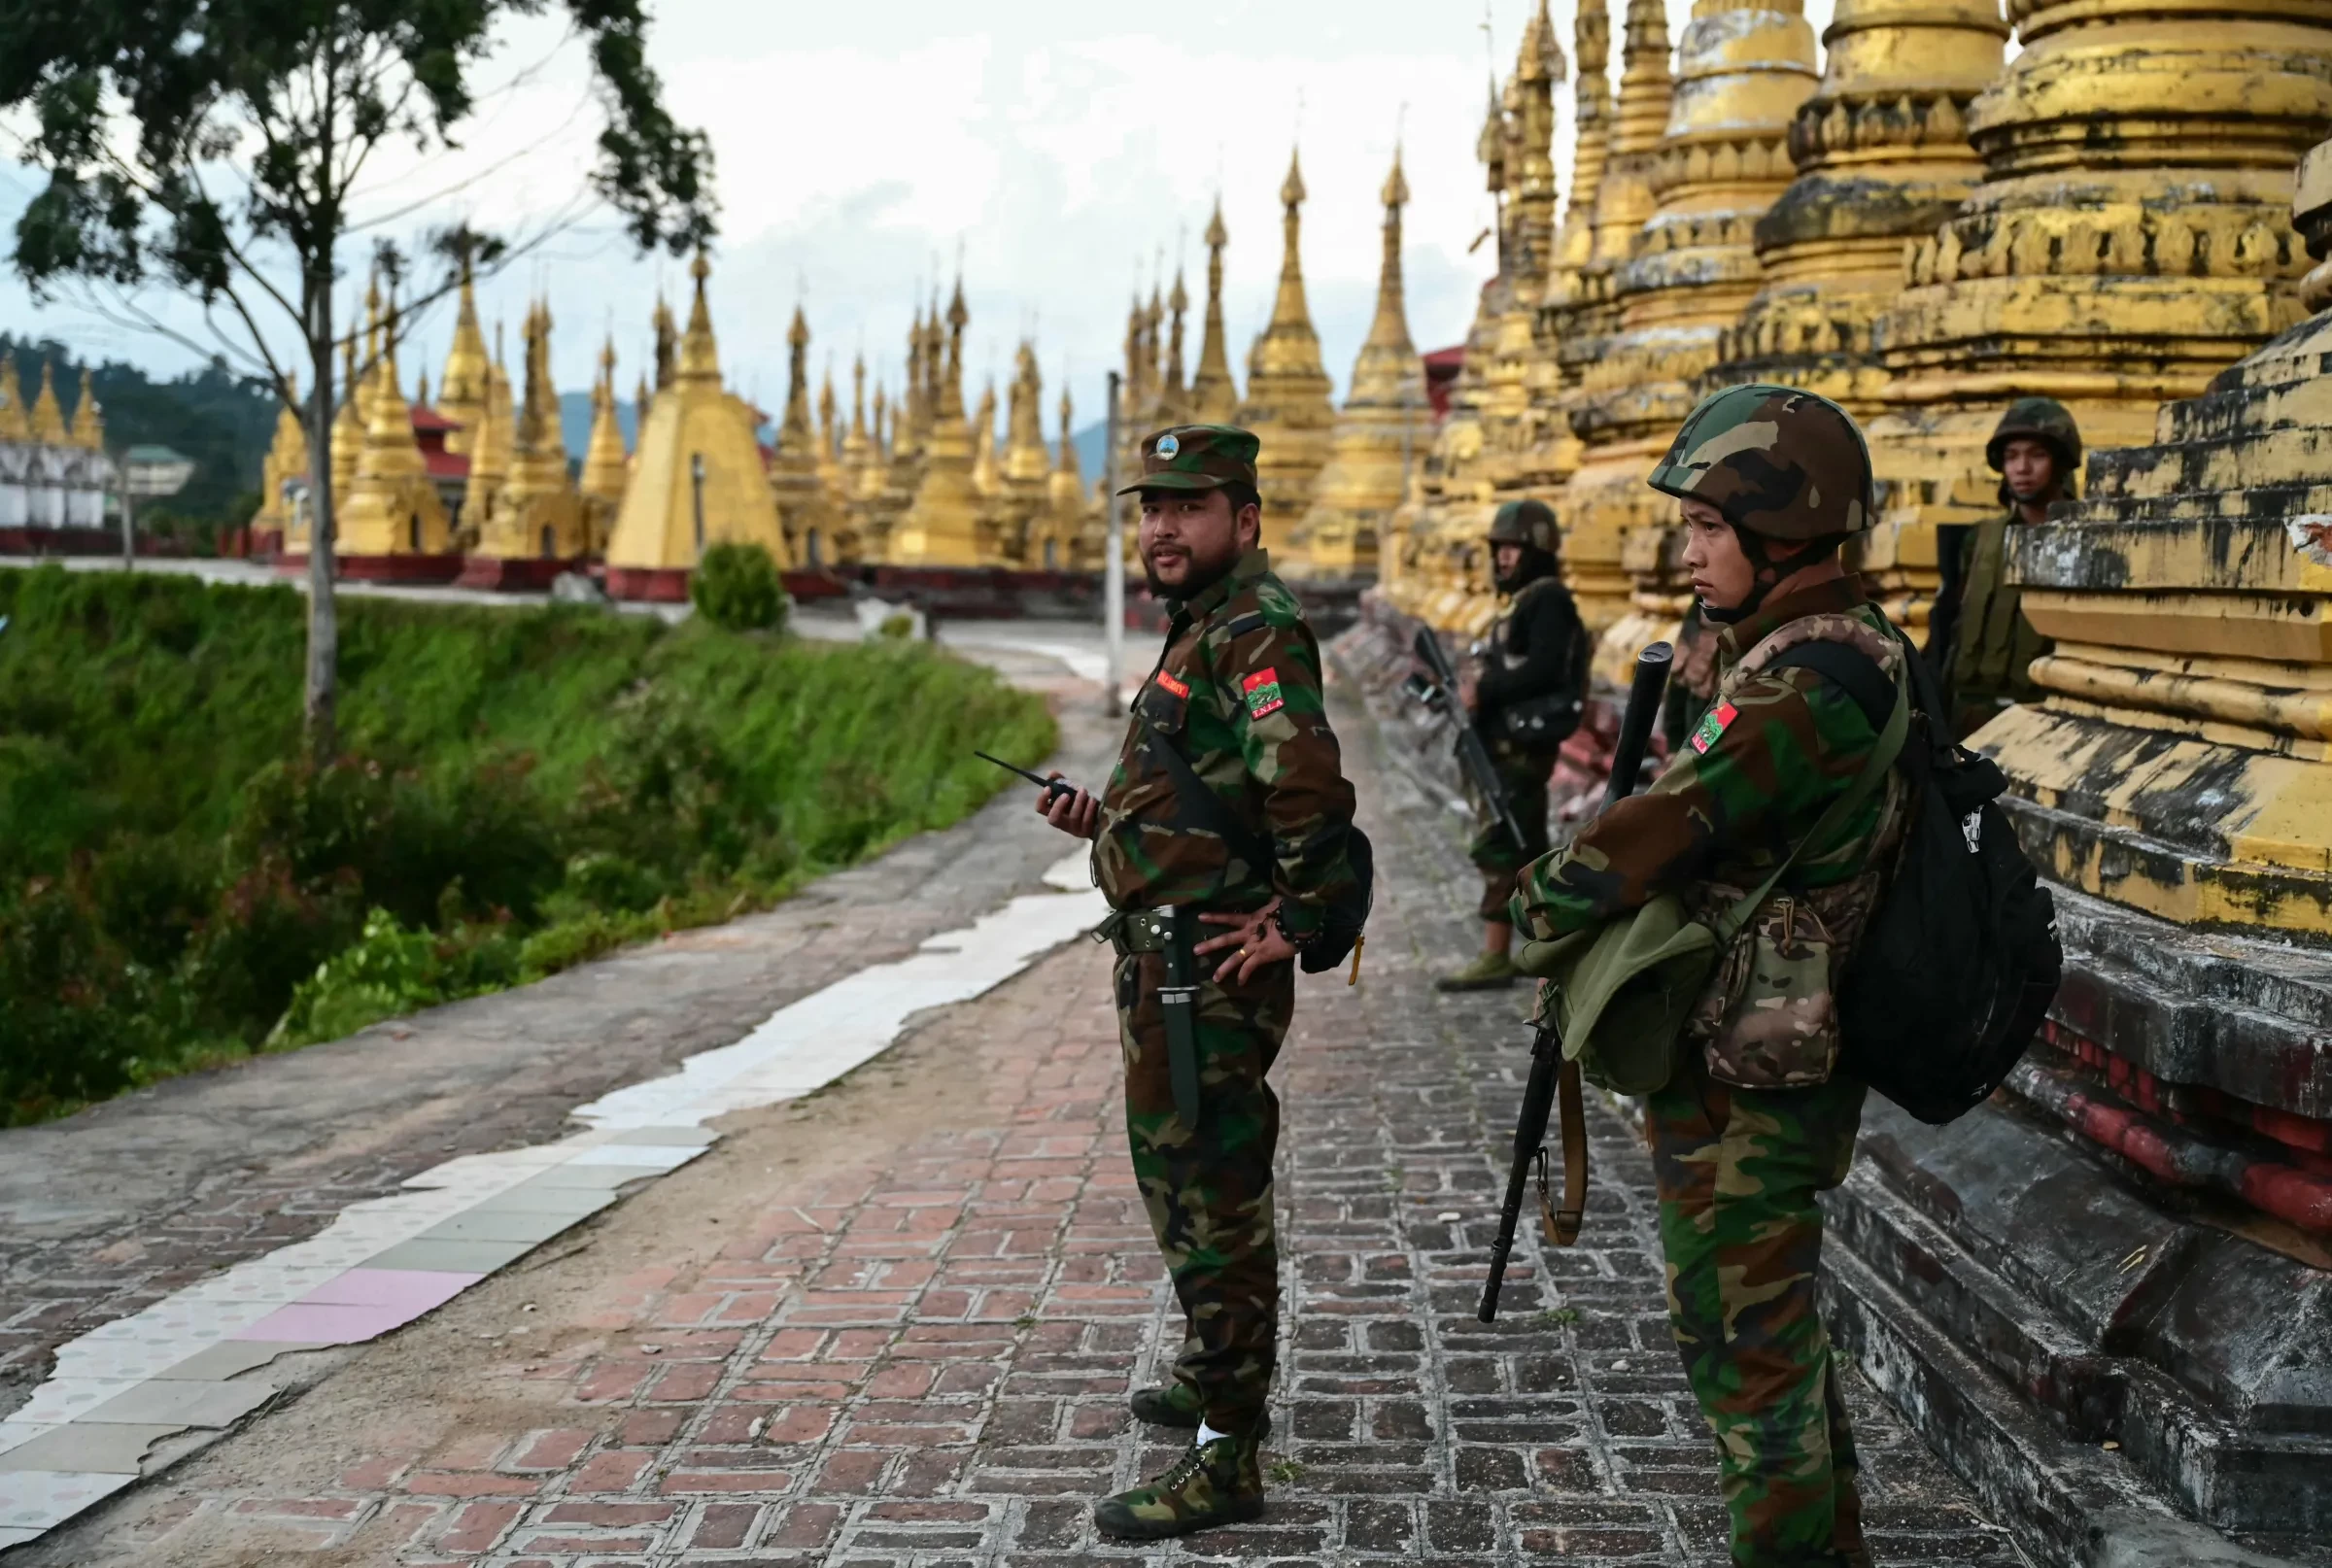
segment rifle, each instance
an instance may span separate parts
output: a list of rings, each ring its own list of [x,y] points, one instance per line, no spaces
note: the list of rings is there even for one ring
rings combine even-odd
[[[1404,684],[1405,693],[1432,712],[1457,718],[1457,758],[1464,773],[1482,797],[1492,816],[1505,828],[1518,852],[1528,853],[1529,844],[1508,800],[1477,726],[1469,716],[1454,712],[1453,695],[1458,690],[1458,679],[1433,630],[1421,627],[1414,639],[1414,650],[1430,675],[1413,673]]]
[[[1574,1244],[1583,1213],[1588,1170],[1579,1064],[1565,1060],[1552,1006],[1542,1006],[1531,1054],[1531,1067],[1517,1124],[1513,1157],[1496,1237],[1492,1245],[1488,1276],[1477,1315],[1484,1324],[1494,1321],[1504,1275],[1514,1246],[1526,1188],[1535,1168],[1545,1220],[1557,1245]],[[1635,791],[1673,659],[1672,646],[1663,641],[1648,645],[1638,656],[1619,733],[1603,805],[1605,809]],[[1564,1206],[1558,1211],[1549,1202],[1547,1129],[1560,1091],[1564,1167]]]

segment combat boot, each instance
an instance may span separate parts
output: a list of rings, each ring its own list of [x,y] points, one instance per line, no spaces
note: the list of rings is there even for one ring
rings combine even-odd
[[[1258,1518],[1266,1511],[1258,1457],[1267,1423],[1257,1419],[1248,1433],[1217,1436],[1203,1444],[1196,1443],[1169,1469],[1153,1481],[1102,1500],[1094,1509],[1095,1523],[1102,1536],[1149,1541]]]
[[[1177,1380],[1164,1385],[1138,1389],[1129,1397],[1129,1409],[1137,1419],[1149,1424],[1172,1428],[1195,1430],[1202,1424],[1203,1397],[1189,1384]]]
[[[1522,975],[1507,953],[1486,950],[1464,967],[1435,979],[1435,987],[1442,992],[1468,992],[1508,988]]]

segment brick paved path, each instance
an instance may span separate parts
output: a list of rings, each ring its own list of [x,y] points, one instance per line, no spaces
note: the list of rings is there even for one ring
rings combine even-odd
[[[1279,1080],[1286,1110],[1281,1188],[1289,1292],[1270,1520],[1168,1547],[1114,1548],[1093,1538],[1089,1501],[1171,1461],[1173,1448],[1129,1422],[1122,1400],[1180,1339],[1124,1154],[1106,957],[1081,943],[931,1025],[873,1069],[791,1110],[740,1118],[719,1149],[596,1223],[564,1257],[495,1279],[179,1471],[21,1553],[26,1563],[337,1563],[972,1565],[1264,1558],[1283,1563],[1715,1563],[1724,1557],[1711,1449],[1665,1336],[1646,1162],[1615,1114],[1595,1110],[1597,1187],[1581,1246],[1553,1259],[1551,1279],[1522,1256],[1497,1327],[1472,1316],[1524,1057],[1520,995],[1441,999],[1428,978],[1465,940],[1473,895],[1444,819],[1371,761],[1359,735],[1352,747],[1379,854],[1381,892],[1361,988],[1308,978]],[[2018,1556],[1949,1477],[1852,1380],[1880,1562],[2014,1564]],[[890,1142],[854,1129],[921,1083],[921,1122]]]

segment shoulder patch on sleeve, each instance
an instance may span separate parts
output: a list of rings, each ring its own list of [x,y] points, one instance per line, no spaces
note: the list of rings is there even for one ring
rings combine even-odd
[[[1275,666],[1268,666],[1242,678],[1241,683],[1251,719],[1260,719],[1284,707],[1284,699]]]
[[[1738,715],[1738,711],[1731,701],[1721,701],[1706,713],[1690,738],[1690,744],[1695,753],[1705,755]]]
[[[1188,685],[1176,677],[1173,673],[1161,669],[1156,678],[1157,684],[1178,698],[1188,698],[1190,691]]]

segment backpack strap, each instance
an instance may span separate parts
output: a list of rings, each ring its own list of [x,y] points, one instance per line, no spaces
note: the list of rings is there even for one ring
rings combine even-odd
[[[1908,733],[1910,705],[1907,683],[1897,681],[1891,709],[1878,730],[1877,739],[1860,773],[1761,885],[1722,914],[1712,925],[1721,946],[1729,945],[1776,885],[1787,875],[1807,846],[1830,842],[1893,767]],[[1800,662],[1821,671],[1811,661],[1792,661],[1790,656],[1813,648],[1837,645],[1811,642],[1779,654],[1772,663]],[[1843,648],[1845,654],[1878,671],[1867,657]]]
[[[1818,640],[1798,644],[1776,655],[1765,667],[1769,670],[1786,667],[1807,667],[1842,690],[1855,703],[1875,734],[1883,730],[1896,700],[1897,686],[1869,655],[1845,643]]]
[[[1174,780],[1178,800],[1186,801],[1206,828],[1222,837],[1231,849],[1246,859],[1253,871],[1268,878],[1277,859],[1273,846],[1240,822],[1221,799],[1198,774],[1174,741],[1157,731],[1136,705],[1134,716],[1144,734],[1144,743]]]

